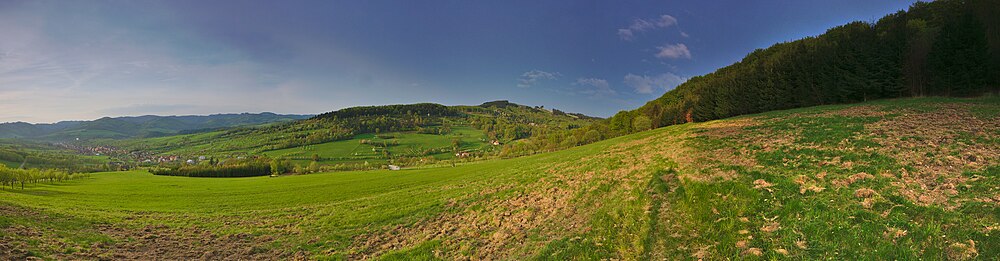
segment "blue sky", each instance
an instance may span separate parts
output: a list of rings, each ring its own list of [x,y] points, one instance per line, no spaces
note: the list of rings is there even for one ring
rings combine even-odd
[[[0,1],[0,121],[48,122],[98,118],[103,116],[204,114],[239,112],[320,113],[350,106],[425,102],[472,105],[499,99],[606,117],[618,111],[636,108],[693,76],[705,74],[737,61],[754,49],[822,33],[828,28],[856,20],[872,21],[911,5],[910,1],[146,1]]]

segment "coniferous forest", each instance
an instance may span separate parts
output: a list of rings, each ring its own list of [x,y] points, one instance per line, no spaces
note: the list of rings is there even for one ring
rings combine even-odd
[[[1000,91],[1000,7],[1000,0],[949,0],[916,3],[908,10],[888,15],[874,22],[858,21],[830,29],[822,35],[774,45],[768,48],[755,50],[740,61],[709,74],[692,78],[675,89],[635,110],[618,112],[608,123],[611,130],[619,134],[633,133],[647,129],[689,122],[698,122],[767,111],[818,105],[850,103],[886,98],[932,96],[950,96],[965,97]]]

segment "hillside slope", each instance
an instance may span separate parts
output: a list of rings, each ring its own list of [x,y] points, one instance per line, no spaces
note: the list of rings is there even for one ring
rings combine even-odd
[[[525,138],[537,133],[553,132],[583,127],[600,120],[580,114],[570,114],[502,101],[495,101],[476,106],[449,106],[427,103],[354,107],[324,113],[306,120],[274,125],[231,128],[208,132],[152,138],[140,138],[124,140],[98,140],[95,144],[115,146],[131,150],[141,150],[158,154],[227,156],[237,154],[259,154],[263,152],[292,149],[309,152],[309,146],[344,142],[353,139],[370,138],[368,134],[390,134],[425,132],[429,133],[441,128],[464,127],[479,130],[485,137],[480,143],[484,144],[492,140],[507,142]],[[439,146],[429,144],[425,149],[432,148],[437,150]],[[447,133],[441,132],[442,139],[448,140]],[[334,155],[338,157],[346,157],[350,155]]]
[[[987,259],[1000,258],[1000,188],[1000,101],[996,98],[964,99],[921,98],[806,108],[661,128],[557,152],[448,167],[387,171],[347,172],[271,178],[204,179],[154,176],[138,172],[94,174],[92,178],[55,185],[39,184],[20,190],[0,189],[0,256],[19,259],[33,254],[61,259],[76,258],[185,259],[330,257],[334,258],[431,259],[738,259]]]
[[[699,122],[768,111],[820,105],[849,103],[897,97],[944,96],[970,97],[990,92],[1000,93],[1000,0],[943,0],[915,3],[909,10],[887,15],[875,22],[859,21],[832,28],[820,35],[776,44],[770,47],[753,51],[740,61],[703,76],[694,77],[658,98],[637,109],[618,113],[608,123],[612,132],[629,133],[645,130],[650,124],[653,128],[694,121]]]
[[[12,168],[49,168],[67,170],[73,172],[89,172],[114,170],[106,165],[113,160],[105,156],[87,155],[83,155],[78,152],[68,148],[52,144],[22,140],[8,139],[0,139],[0,164],[6,165]]]

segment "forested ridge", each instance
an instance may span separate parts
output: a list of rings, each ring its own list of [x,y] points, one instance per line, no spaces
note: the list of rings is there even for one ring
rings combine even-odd
[[[768,48],[755,50],[740,61],[709,74],[692,78],[675,89],[635,110],[619,112],[605,123],[614,134],[621,135],[681,123],[706,121],[753,113],[818,105],[850,103],[876,99],[922,96],[974,96],[1000,91],[1000,0],[943,0],[916,3],[907,10],[888,15],[875,22],[854,22],[830,29],[822,35],[774,45]],[[603,128],[597,124],[591,128]]]
[[[313,116],[307,115],[282,115],[266,112],[262,113],[219,114],[200,116],[195,115],[183,116],[157,116],[153,115],[116,117],[105,117],[90,121],[64,121],[48,124],[44,123],[34,124],[22,122],[0,123],[0,138],[9,138],[54,141],[69,141],[77,139],[123,138],[154,137],[203,132],[234,127],[295,121]]]

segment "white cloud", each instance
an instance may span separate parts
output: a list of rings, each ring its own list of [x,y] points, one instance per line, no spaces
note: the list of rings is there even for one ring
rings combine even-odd
[[[656,90],[668,91],[685,82],[687,78],[676,75],[672,73],[665,73],[660,75],[652,76],[628,74],[624,77],[624,83],[634,89],[636,93],[644,94],[648,94],[652,93]]]
[[[621,38],[623,40],[630,41],[634,39],[636,33],[658,28],[666,28],[677,24],[677,19],[669,15],[662,15],[656,19],[636,19],[626,28],[618,29],[617,33]]]
[[[586,94],[595,97],[605,96],[610,95],[615,95],[617,92],[612,89],[610,85],[606,80],[597,78],[578,78],[574,84],[574,85],[588,87],[588,89],[579,90],[580,93]]]
[[[673,59],[677,59],[682,58],[691,59],[691,54],[688,48],[682,43],[676,44],[668,44],[656,48],[660,51],[654,55],[659,58]]]
[[[634,40],[634,34],[632,30],[630,29],[618,29],[618,35],[624,40],[631,41],[633,38]]]
[[[517,86],[524,88],[529,87],[535,84],[540,81],[545,80],[553,80],[557,79],[562,76],[557,72],[554,73],[537,70],[532,70],[522,74],[518,80]]]

